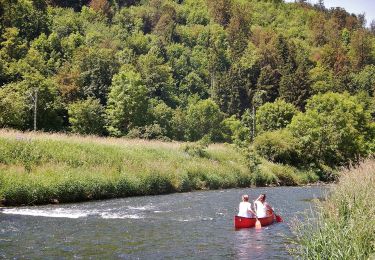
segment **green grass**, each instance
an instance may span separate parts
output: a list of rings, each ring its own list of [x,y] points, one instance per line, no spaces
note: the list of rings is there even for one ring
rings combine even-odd
[[[231,145],[223,144],[212,144],[205,149],[203,153],[186,151],[186,143],[107,138],[71,136],[59,134],[25,133],[7,130],[0,130],[0,199],[2,205],[28,205],[45,204],[57,201],[61,203],[121,197],[160,194],[207,189],[214,189],[240,187],[248,187],[252,185],[294,185],[306,183],[305,175],[290,167],[265,162],[258,173],[250,173],[245,157]]]
[[[367,161],[357,168],[343,172],[337,185],[335,185],[326,201],[318,203],[319,212],[306,223],[299,223],[294,229],[297,235],[297,247],[293,252],[298,258],[306,259],[375,259],[375,161]]]

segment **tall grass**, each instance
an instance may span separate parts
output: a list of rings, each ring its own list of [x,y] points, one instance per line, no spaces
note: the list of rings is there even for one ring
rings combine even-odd
[[[198,152],[187,149],[184,143],[107,138],[71,136],[60,134],[24,133],[7,130],[0,130],[0,199],[2,205],[25,205],[44,204],[54,202],[69,202],[120,197],[169,193],[205,189],[213,189],[239,187],[248,187],[253,184],[284,184],[275,176],[264,180],[258,175],[250,172],[245,157],[230,145],[220,144],[213,144],[205,148],[204,152]],[[286,170],[279,166],[278,172]],[[268,171],[269,167],[265,167],[264,172]],[[275,174],[267,172],[269,176]],[[300,183],[297,178],[295,184]]]
[[[327,200],[318,204],[319,210],[314,219],[312,219],[307,223],[301,223],[295,228],[298,246],[294,252],[299,258],[308,259],[375,259],[375,160],[364,162],[359,168],[342,172],[339,183],[333,187],[331,192]]]

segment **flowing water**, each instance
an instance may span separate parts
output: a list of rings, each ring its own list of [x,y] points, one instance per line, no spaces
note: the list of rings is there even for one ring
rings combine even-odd
[[[0,258],[13,259],[188,259],[290,259],[287,248],[293,235],[289,226],[298,214],[313,207],[310,199],[324,197],[325,187],[279,187],[273,188],[238,189],[184,193],[156,196],[138,197],[63,205],[51,205],[35,207],[0,208]],[[279,223],[263,228],[259,231],[252,229],[235,230],[233,226],[233,217],[236,213],[241,195],[247,193],[252,200],[261,193],[266,193],[268,201],[284,219],[284,223]]]

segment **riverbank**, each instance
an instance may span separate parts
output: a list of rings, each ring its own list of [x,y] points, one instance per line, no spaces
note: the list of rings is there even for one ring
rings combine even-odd
[[[191,144],[175,142],[148,141],[142,140],[72,136],[60,134],[32,133],[25,133],[8,130],[0,130],[0,198],[2,206],[21,205],[33,205],[53,203],[62,203],[132,196],[150,195],[197,190],[243,187],[248,187],[252,185],[300,185],[317,181],[316,175],[310,172],[302,172],[290,166],[279,165],[264,161],[259,166],[257,172],[251,172],[245,157],[231,145],[225,144],[213,144],[204,149]]]
[[[298,256],[304,259],[375,259],[375,202],[374,198],[375,192],[375,160],[365,162],[358,168],[342,172],[338,184],[333,187],[329,196],[326,200],[318,204],[319,210],[314,219],[307,224],[305,222],[296,228],[298,248],[294,253]]]

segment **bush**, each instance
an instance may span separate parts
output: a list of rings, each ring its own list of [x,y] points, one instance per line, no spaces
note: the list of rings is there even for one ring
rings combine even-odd
[[[150,124],[152,125],[147,125],[143,127],[135,127],[129,131],[129,132],[126,137],[131,138],[137,138],[150,140],[153,139],[163,140],[166,141],[170,141],[170,139],[166,136],[167,134],[167,130],[163,128],[158,124]]]
[[[295,165],[299,162],[298,149],[298,143],[296,138],[294,138],[290,131],[284,129],[271,132],[266,132],[256,137],[254,144],[254,148],[259,155],[268,160],[272,162],[288,164]]]
[[[297,176],[298,172],[295,168],[286,165],[269,163],[270,164],[265,164],[263,168],[261,169],[265,172],[268,172],[269,175],[274,175],[276,180],[275,184],[279,185],[288,186],[294,186],[299,184],[299,181]]]
[[[222,131],[223,139],[228,142],[232,142],[238,146],[243,147],[250,142],[250,129],[247,127],[239,120],[234,116],[231,116],[231,117],[224,119],[222,123]]]
[[[249,187],[253,182],[253,175],[250,173],[248,173],[238,172],[235,177],[236,177],[237,186],[242,188],[247,187]]]
[[[270,131],[276,130],[281,128],[285,128],[291,121],[293,117],[297,114],[298,111],[294,105],[286,102],[282,99],[278,99],[273,103],[267,103],[261,106],[257,111],[256,117],[257,125],[259,132]]]
[[[210,99],[200,101],[195,104],[191,104],[187,110],[186,121],[188,129],[187,133],[189,140],[194,141],[201,139],[205,135],[209,135],[215,140],[220,140],[221,132],[219,127],[223,119],[223,115],[218,106],[215,102]]]
[[[140,180],[141,184],[140,186],[141,194],[144,195],[150,195],[163,194],[170,193],[174,191],[175,191],[173,186],[168,176],[157,172],[152,172],[152,173],[145,175],[141,176]]]
[[[27,103],[27,99],[18,89],[17,85],[7,85],[0,88],[0,128],[7,127],[11,127],[19,129],[25,128],[25,124],[27,119],[27,109],[28,111]]]
[[[374,140],[374,130],[370,113],[362,104],[358,98],[347,93],[342,94],[330,93],[316,95],[309,100],[306,107],[306,112],[296,115],[288,127],[294,137],[298,139],[300,143],[301,155],[305,164],[315,163],[320,164],[324,164],[333,168],[342,165],[347,165],[351,162],[357,162],[360,158],[368,155],[369,149]]]
[[[105,114],[104,108],[100,103],[99,99],[93,99],[89,98],[88,100],[80,101],[70,104],[68,108],[69,117],[69,121],[71,125],[71,131],[75,133],[83,134],[103,135],[105,130],[104,125],[105,127],[105,123],[104,112]]]
[[[172,124],[172,119],[174,110],[163,102],[160,103],[153,107],[151,111],[154,122],[154,125],[159,125],[161,129],[165,129],[163,135],[167,136],[167,137],[171,138],[173,137]]]

